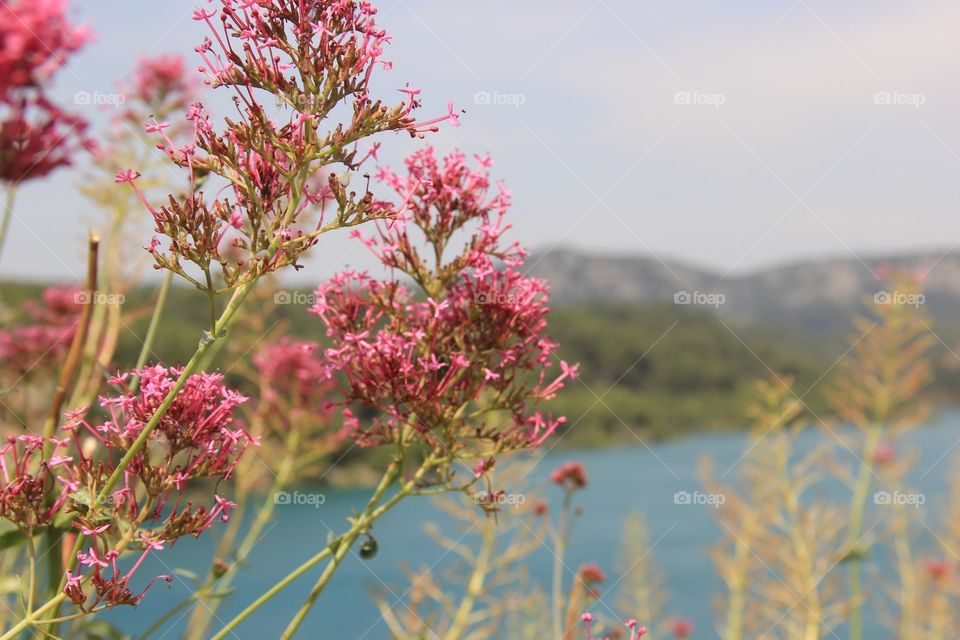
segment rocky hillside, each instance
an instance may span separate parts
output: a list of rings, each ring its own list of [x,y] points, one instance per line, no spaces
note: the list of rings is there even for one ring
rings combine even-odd
[[[745,274],[722,274],[671,262],[663,263],[651,257],[606,256],[566,250],[555,250],[542,255],[533,254],[528,262],[532,272],[550,282],[553,302],[560,305],[605,301],[640,303],[673,301],[714,309],[724,318],[742,323],[785,326],[814,334],[833,333],[847,329],[851,318],[867,299],[882,293],[882,285],[872,272],[884,265],[925,274],[925,303],[936,319],[951,326],[960,321],[960,252],[915,254],[859,260],[855,258],[800,262]]]

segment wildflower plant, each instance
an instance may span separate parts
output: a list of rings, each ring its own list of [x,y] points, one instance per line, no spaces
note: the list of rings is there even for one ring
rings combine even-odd
[[[752,415],[756,426],[742,464],[743,488],[720,487],[729,500],[716,512],[726,533],[724,542],[715,549],[714,558],[728,590],[723,626],[725,639],[765,636],[816,639],[832,635],[842,624],[852,640],[865,637],[865,611],[870,604],[885,614],[872,621],[883,623],[902,638],[944,638],[952,623],[945,614],[955,601],[955,585],[949,577],[949,559],[955,553],[949,528],[925,523],[919,532],[913,506],[884,504],[882,497],[904,489],[911,458],[898,452],[897,439],[917,425],[926,411],[919,394],[929,379],[930,322],[922,309],[901,301],[868,301],[869,312],[856,319],[852,345],[827,383],[838,424],[830,424],[815,415],[805,415],[802,397],[792,390],[789,379],[777,378],[758,384]],[[895,559],[900,584],[886,589],[868,588],[863,579],[864,570],[883,554]],[[839,479],[848,490],[849,504],[817,497],[830,482]],[[910,275],[891,273],[891,288],[918,295],[920,283]],[[803,430],[819,428],[821,440],[810,452],[800,452],[796,439]],[[934,557],[919,557],[915,548],[926,533],[937,541]]]
[[[418,140],[444,123],[460,124],[452,102],[440,117],[417,121],[421,90],[405,85],[392,106],[372,94],[372,77],[392,66],[383,56],[389,38],[370,3],[351,0],[220,1],[216,9],[203,5],[192,16],[210,30],[196,50],[209,88],[231,93],[238,112],[220,123],[195,97],[179,57],[146,59],[128,87],[96,165],[124,162],[112,172],[112,193],[89,192],[109,213],[106,257],[108,291],[122,292],[123,238],[134,201],[146,209],[156,235],[144,248],[165,274],[137,365],[119,372],[110,362],[121,312],[98,307],[100,239],[92,236],[80,316],[54,337],[69,344],[41,434],[10,438],[0,452],[2,540],[22,552],[29,576],[23,615],[1,638],[9,640],[28,630],[57,635],[63,622],[77,620],[70,632],[83,632],[83,617],[110,607],[139,604],[152,583],[172,577],[141,575],[146,558],[222,522],[226,531],[206,577],[196,576],[197,598],[208,600],[210,614],[192,615],[188,636],[224,638],[268,600],[313,567],[326,562],[311,591],[279,637],[292,638],[350,549],[359,544],[368,556],[376,543],[371,531],[376,520],[408,496],[453,491],[493,496],[490,473],[499,456],[538,446],[564,421],[541,408],[577,371],[556,358],[557,345],[546,336],[547,289],[520,270],[525,253],[515,244],[503,244],[510,191],[491,181],[485,156],[472,165],[460,152],[440,158],[429,148],[411,155],[403,176],[381,167],[377,175],[390,199],[350,187],[351,177],[378,160],[377,134],[399,132]],[[273,512],[266,502],[242,537],[235,511],[263,486],[254,448],[279,459],[271,490],[280,490],[298,477],[321,474],[326,458],[345,442],[389,448],[391,459],[365,507],[298,567],[216,631],[210,630],[214,610]],[[387,280],[349,271],[318,287],[314,309],[325,345],[279,338],[258,347],[251,361],[252,400],[227,383],[222,373],[207,373],[258,282],[287,267],[301,268],[301,258],[324,232],[371,222],[375,232],[358,236],[391,272]],[[206,294],[211,323],[181,367],[147,363],[172,278],[180,278]],[[128,132],[135,125],[154,140],[165,168],[138,153]],[[63,41],[62,54],[36,62],[54,69],[83,39],[75,34]],[[199,497],[198,485],[207,479],[218,483],[217,495]],[[35,5],[56,18],[65,5],[51,1]],[[30,90],[41,86],[40,75],[17,80]],[[184,178],[178,188],[165,179],[169,168]],[[233,487],[236,501],[219,493],[220,482]],[[30,155],[5,144],[18,162]],[[415,291],[401,284],[399,277],[412,278]],[[17,348],[12,333],[4,348]],[[420,259],[423,246],[434,260]]]
[[[363,153],[359,142],[378,133],[403,130],[415,136],[434,130],[441,121],[459,122],[451,106],[447,117],[416,123],[412,113],[420,104],[411,91],[407,99],[390,108],[370,94],[370,80],[377,70],[392,66],[382,58],[388,35],[375,21],[376,9],[367,2],[299,2],[285,0],[269,3],[222,2],[220,12],[198,8],[193,17],[209,26],[210,34],[196,50],[205,63],[201,68],[211,88],[232,91],[239,115],[216,131],[212,117],[200,102],[190,106],[185,114],[193,129],[191,139],[180,145],[167,134],[171,122],[152,120],[144,128],[159,137],[158,146],[173,164],[188,171],[189,190],[156,206],[142,197],[155,222],[157,237],[149,246],[157,267],[175,272],[212,296],[222,288],[214,286],[214,276],[222,278],[224,291],[250,284],[263,275],[293,264],[325,231],[396,215],[391,205],[366,193],[347,192],[347,176],[376,154],[376,146]],[[304,209],[329,199],[337,211],[324,211],[314,229],[301,226]],[[284,118],[275,119],[262,100],[264,92],[288,107]],[[319,187],[310,183],[324,167],[338,166],[341,170]],[[129,168],[117,173],[116,180],[136,188],[139,173]],[[238,260],[226,250],[230,245],[242,253]],[[218,190],[208,198],[205,184]],[[338,108],[349,112],[337,122]]]
[[[92,411],[75,404],[96,390],[97,371],[105,356],[94,337],[85,349],[96,299],[99,238],[92,238],[86,300],[41,436],[10,440],[5,447],[4,517],[28,546],[30,581],[23,618],[1,637],[10,638],[38,624],[56,635],[62,603],[68,599],[83,613],[140,601],[144,588],[133,588],[133,574],[147,555],[185,535],[198,535],[213,523],[227,520],[235,503],[219,496],[212,505],[194,506],[182,493],[200,478],[230,479],[244,450],[256,440],[246,428],[233,422],[233,410],[246,399],[224,385],[219,374],[200,373],[214,343],[221,343],[258,279],[297,262],[321,233],[374,220],[396,218],[399,208],[366,192],[348,191],[349,175],[377,153],[378,144],[361,147],[368,137],[393,130],[419,138],[446,122],[459,124],[451,103],[445,116],[418,122],[412,114],[420,106],[419,91],[406,86],[394,107],[371,96],[370,82],[375,73],[391,67],[382,55],[390,37],[375,21],[376,9],[368,3],[345,0],[250,2],[221,1],[218,9],[200,8],[193,17],[210,28],[210,35],[197,49],[209,86],[233,93],[239,114],[217,129],[214,118],[199,102],[183,104],[187,92],[178,82],[179,67],[174,58],[148,62],[133,81],[138,104],[156,106],[143,131],[159,137],[158,147],[172,167],[186,173],[185,187],[154,206],[152,198],[157,185],[135,169],[119,167],[113,182],[126,185],[151,215],[157,237],[146,246],[157,266],[181,277],[207,293],[211,325],[182,367],[145,366],[146,344],[138,367],[109,379]],[[46,79],[87,36],[64,21],[62,0],[33,3],[4,3],[2,10],[20,19],[4,21],[4,30],[17,23],[47,33],[57,46],[45,53],[35,48],[0,60],[5,69],[2,102],[17,108],[16,92],[40,92]],[[5,128],[0,161],[4,178],[20,180],[32,150],[10,139]],[[43,534],[50,571],[45,580],[34,579],[40,554],[34,552],[34,535]],[[36,37],[4,34],[4,56],[13,50],[5,44],[29,45]],[[130,570],[119,572],[117,562],[130,551],[143,553]],[[265,97],[288,106],[280,118],[268,112]],[[38,177],[55,167],[38,163],[29,170]],[[88,375],[83,382],[74,380],[81,361]],[[319,209],[319,222],[308,221],[307,210]],[[64,164],[67,156],[51,154],[48,161]],[[221,311],[217,295],[231,294]],[[159,323],[156,309],[147,342]],[[120,118],[136,118],[137,110],[127,110]],[[51,110],[41,94],[36,104]],[[169,124],[182,116],[184,125]]]
[[[542,282],[519,271],[525,254],[516,244],[501,246],[510,194],[503,186],[492,187],[487,169],[489,158],[477,158],[478,168],[471,169],[464,154],[453,153],[439,160],[431,147],[408,157],[406,179],[385,168],[379,175],[405,202],[396,218],[379,226],[375,235],[362,239],[387,269],[410,278],[420,290],[415,293],[396,280],[382,281],[363,273],[349,272],[336,276],[316,291],[317,301],[311,311],[323,319],[332,346],[324,352],[330,376],[340,385],[346,406],[344,416],[361,446],[395,443],[409,437],[447,455],[477,458],[481,469],[498,453],[539,446],[565,419],[545,414],[539,407],[576,375],[576,367],[554,360],[557,346],[546,336],[547,290]],[[374,412],[375,418],[366,425],[354,414],[354,405]],[[467,240],[461,249],[449,246],[456,231],[466,232]],[[430,260],[423,258],[418,247],[419,238],[427,239]]]
[[[509,200],[501,187],[492,195],[484,158],[477,169],[468,169],[464,155],[454,153],[439,162],[433,149],[425,149],[407,159],[408,178],[401,179],[385,168],[381,178],[395,188],[401,200],[396,217],[377,223],[375,236],[356,235],[396,274],[407,274],[420,286],[419,297],[394,279],[380,280],[358,272],[344,272],[318,288],[312,312],[323,320],[329,345],[323,352],[324,375],[337,387],[345,437],[362,447],[387,446],[393,451],[389,466],[365,509],[350,521],[349,530],[331,537],[329,546],[269,590],[264,597],[273,597],[308,567],[325,560],[327,565],[281,637],[292,638],[350,549],[362,538],[371,539],[370,531],[376,520],[407,496],[449,491],[472,492],[477,481],[486,476],[500,454],[538,446],[563,420],[543,415],[539,404],[550,399],[577,370],[552,358],[556,347],[545,334],[546,292],[543,284],[516,271],[523,254],[516,245],[501,249],[500,241]],[[428,265],[416,259],[414,228],[429,240],[436,262]],[[518,297],[514,301],[486,305],[477,294],[493,290]],[[222,638],[256,609],[263,600],[257,600],[213,637]],[[463,230],[468,239],[460,253],[446,254],[454,230]],[[498,258],[507,260],[502,266],[493,262]]]

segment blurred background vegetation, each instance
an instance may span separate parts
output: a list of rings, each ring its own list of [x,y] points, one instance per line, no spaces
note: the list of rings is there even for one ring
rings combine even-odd
[[[825,418],[830,412],[816,385],[849,343],[850,328],[838,327],[832,336],[773,325],[734,324],[703,308],[659,303],[589,302],[555,304],[549,318],[551,338],[560,343],[559,357],[581,365],[581,378],[562,391],[551,407],[554,412],[568,417],[564,446],[601,446],[623,441],[666,439],[696,431],[740,429],[754,380],[770,375],[770,370],[796,377],[795,387],[813,413]],[[173,287],[151,361],[175,362],[193,351],[207,323],[209,312],[204,294],[185,287]],[[247,313],[263,314],[252,340],[259,342],[282,333],[323,344],[323,328],[318,319],[307,312],[310,289],[284,290],[280,299],[292,302],[277,304],[265,285],[259,300]],[[139,287],[128,292],[123,306],[125,319],[115,359],[117,366],[130,367],[136,360],[148,320],[147,311],[156,291],[150,287]],[[15,321],[25,300],[38,299],[45,285],[21,283],[3,284],[3,315]],[[952,399],[946,391],[958,381],[950,359],[942,359],[936,386],[930,391],[941,403]],[[224,353],[219,364],[228,376],[255,353],[256,348],[247,353]],[[941,335],[950,335],[948,328],[937,327]]]

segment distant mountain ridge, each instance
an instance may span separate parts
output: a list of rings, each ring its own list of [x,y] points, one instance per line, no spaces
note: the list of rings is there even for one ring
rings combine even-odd
[[[925,274],[923,302],[935,318],[955,324],[960,320],[960,252],[928,252],[864,258],[862,262],[854,257],[806,261],[722,277],[720,273],[645,256],[607,256],[574,250],[562,249],[531,255],[528,261],[531,273],[549,282],[552,302],[560,305],[597,302],[658,303],[684,302],[713,309],[723,318],[738,322],[783,325],[814,334],[831,333],[847,329],[854,314],[863,308],[864,298],[881,293],[883,284],[872,273],[884,266]]]

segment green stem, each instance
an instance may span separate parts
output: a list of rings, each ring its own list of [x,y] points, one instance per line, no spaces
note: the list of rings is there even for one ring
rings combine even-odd
[[[486,578],[490,568],[491,556],[495,547],[497,531],[496,523],[489,521],[484,532],[482,545],[476,559],[472,573],[468,582],[466,592],[454,616],[450,628],[444,636],[444,640],[459,640],[465,633],[470,623],[477,600],[483,595]]]
[[[552,586],[553,598],[553,636],[560,639],[563,634],[563,612],[562,599],[563,557],[565,553],[566,540],[569,533],[569,515],[572,498],[572,492],[568,490],[565,495],[560,517],[555,543]]]
[[[172,281],[173,275],[173,271],[167,271],[161,284],[158,291],[158,295],[143,343],[134,368],[139,371],[145,364],[151,352],[152,346],[167,300]],[[135,393],[139,384],[139,375],[132,382],[131,387],[131,391]]]
[[[0,640],[12,640],[17,637],[20,633],[36,622],[49,611],[59,606],[62,601],[66,599],[65,594],[61,593],[52,599],[39,608],[29,613],[8,631],[4,635],[0,636]]]
[[[208,297],[211,328],[212,333],[216,331],[216,308],[215,291],[213,286],[211,273],[209,267],[204,271],[206,283],[206,292]]]
[[[391,462],[370,499],[362,515],[347,534],[341,538],[335,554],[329,562],[312,588],[306,600],[290,622],[279,640],[287,640],[292,637],[312,608],[321,593],[358,537],[368,528],[370,515],[376,507],[386,491],[399,476],[403,460],[398,454]]]
[[[872,462],[883,437],[883,424],[878,422],[870,425],[865,439],[858,476],[854,489],[850,512],[850,527],[847,541],[848,553],[852,553],[848,563],[848,584],[852,601],[849,622],[850,640],[861,640],[863,636],[862,607],[862,586],[861,571],[862,555],[859,549],[854,549],[862,534],[863,520],[868,496],[872,482],[873,470]]]
[[[275,596],[302,575],[332,554],[332,546],[327,546],[321,551],[266,591],[252,603],[223,627],[218,633],[212,636],[210,640],[222,640],[228,636],[234,628],[244,621],[257,609]]]
[[[12,218],[13,206],[16,198],[17,188],[15,185],[7,188],[4,207],[2,217],[2,221],[0,221],[0,253],[2,253],[3,246],[8,233],[9,227]]]
[[[36,597],[36,562],[37,564],[36,550],[32,535],[27,535],[27,542],[29,566],[28,579],[28,587],[27,610],[28,614],[33,611]]]
[[[312,588],[306,600],[291,620],[278,640],[289,640],[300,626],[306,617],[327,584],[360,535],[360,531],[354,528],[345,536],[340,541],[335,554],[328,563]]]
[[[337,538],[333,542],[270,588],[208,640],[223,640],[240,624],[265,603],[278,594],[298,578],[325,559],[333,555],[335,545],[338,551],[344,546],[346,537],[353,533],[354,540],[374,522],[414,491],[429,469],[448,461],[448,459],[429,456],[414,476],[388,500],[374,510],[366,517],[362,515],[354,521],[351,530]]]
[[[63,538],[62,533],[58,531],[53,527],[49,527],[44,536],[44,556],[48,558],[47,566],[48,572],[48,582],[47,586],[48,598],[56,594],[55,590],[59,582],[63,577],[62,551]]]
[[[204,371],[210,370],[212,368],[220,353],[226,345],[225,341],[217,340],[206,353],[200,363],[200,369]],[[238,316],[242,316],[244,311],[242,308],[238,313]],[[253,286],[256,286],[256,280]]]

